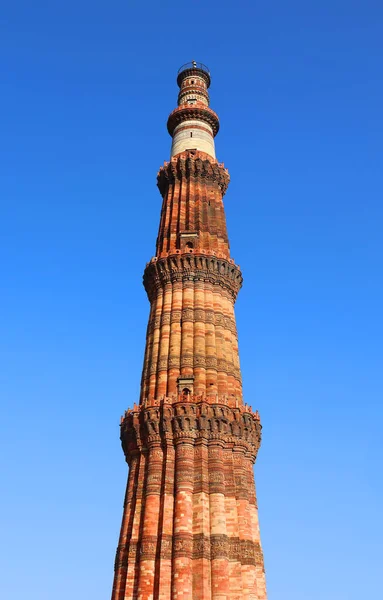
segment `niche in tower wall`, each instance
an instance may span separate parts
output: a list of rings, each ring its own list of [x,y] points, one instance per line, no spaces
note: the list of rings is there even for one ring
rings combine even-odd
[[[192,231],[183,231],[185,232],[180,232],[179,237],[179,247],[183,252],[190,250],[197,249],[199,237],[198,232]]]
[[[180,377],[177,379],[178,389],[179,394],[186,396],[192,395],[194,391],[194,377],[192,376],[190,377]]]

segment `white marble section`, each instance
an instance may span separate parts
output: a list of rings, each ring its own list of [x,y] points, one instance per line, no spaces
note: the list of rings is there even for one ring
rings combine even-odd
[[[191,120],[182,123],[175,128],[173,136],[173,140],[171,150],[171,156],[172,156],[189,149],[196,149],[206,153],[215,158],[215,148],[213,132],[212,128],[205,122],[197,120]],[[203,126],[203,129],[198,128]]]

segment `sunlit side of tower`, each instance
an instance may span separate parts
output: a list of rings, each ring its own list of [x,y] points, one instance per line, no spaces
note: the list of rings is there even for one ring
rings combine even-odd
[[[204,65],[193,62],[181,68],[176,79],[179,86],[178,107],[168,116],[168,131],[172,137],[171,156],[158,173],[158,186],[163,199],[155,257],[145,266],[144,283],[150,306],[139,404],[126,412],[121,422],[121,438],[129,472],[119,544],[117,549],[112,600],[266,600],[264,567],[260,539],[253,467],[260,444],[261,428],[259,417],[243,400],[234,305],[242,280],[241,271],[230,256],[223,200],[229,181],[228,171],[216,160],[214,139],[219,129],[219,118],[209,106],[210,73]]]

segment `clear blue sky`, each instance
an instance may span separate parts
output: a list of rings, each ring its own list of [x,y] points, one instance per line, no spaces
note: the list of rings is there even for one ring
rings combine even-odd
[[[119,443],[119,415],[138,398],[148,306],[141,280],[145,263],[153,255],[161,202],[155,175],[171,149],[165,120],[177,101],[176,71],[181,64],[194,58],[209,65],[212,73],[211,101],[222,122],[216,144],[218,157],[229,168],[232,180],[225,201],[232,253],[244,272],[244,285],[236,307],[246,402],[260,410],[265,432],[256,471],[269,600],[377,600],[383,597],[381,571],[383,530],[382,507],[382,376],[383,292],[382,273],[383,5],[379,0],[201,1],[26,2],[5,0],[0,11],[1,113],[0,154],[1,337],[0,341],[1,445],[1,597],[5,600],[105,600],[110,594],[127,470]]]

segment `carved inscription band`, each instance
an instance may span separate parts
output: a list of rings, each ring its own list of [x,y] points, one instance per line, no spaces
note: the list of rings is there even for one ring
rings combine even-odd
[[[141,542],[131,541],[128,546],[119,546],[116,553],[115,568],[126,567],[138,557],[144,560],[154,560],[158,558],[169,560],[173,557],[186,557],[194,559],[204,558],[210,560],[225,558],[231,561],[239,562],[243,565],[263,566],[263,554],[259,543],[251,540],[242,540],[237,537],[230,537],[220,534],[208,536],[201,534],[192,535],[183,533],[172,536],[163,534],[158,538],[151,536],[143,537]]]
[[[155,329],[159,329],[162,326],[177,322],[193,322],[210,323],[216,326],[219,326],[229,330],[237,336],[237,331],[236,324],[234,319],[223,314],[222,312],[210,310],[202,308],[184,308],[181,310],[163,310],[160,316],[152,316],[148,325],[148,333],[153,333]]]

